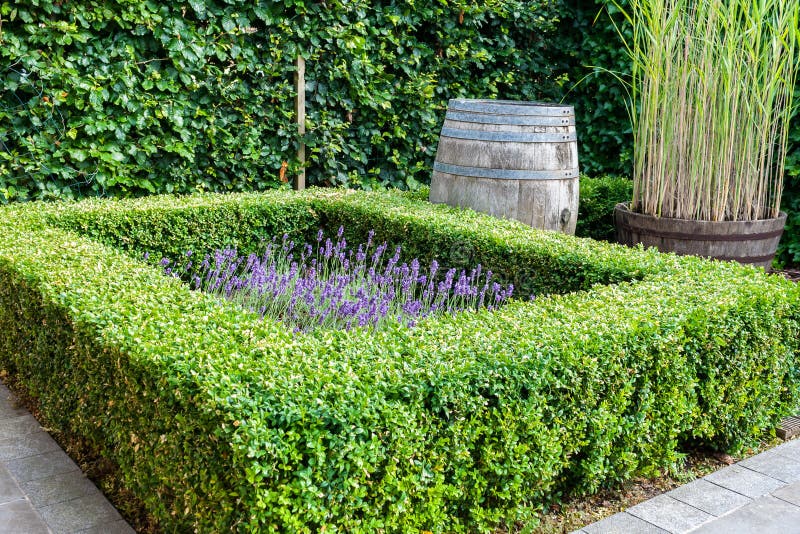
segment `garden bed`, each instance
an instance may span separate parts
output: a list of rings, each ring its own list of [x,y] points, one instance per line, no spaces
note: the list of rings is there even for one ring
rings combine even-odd
[[[529,520],[537,510],[569,493],[583,492],[654,471],[675,461],[685,440],[728,449],[751,442],[799,405],[798,339],[800,335],[800,291],[795,284],[749,267],[655,253],[530,229],[521,224],[420,201],[400,194],[319,190],[302,193],[289,192],[10,206],[2,211],[0,255],[0,366],[15,374],[37,400],[48,423],[83,437],[117,465],[127,486],[168,531],[429,530],[439,532],[483,530]],[[233,245],[246,254],[283,232],[308,241],[321,227],[333,233],[342,225],[350,242],[363,241],[368,232],[422,260],[437,258],[444,266],[468,269],[479,263],[515,286],[521,299],[495,311],[466,312],[423,320],[416,326],[293,334],[280,324],[193,290],[140,259],[145,255],[177,259],[188,250],[208,251]]]

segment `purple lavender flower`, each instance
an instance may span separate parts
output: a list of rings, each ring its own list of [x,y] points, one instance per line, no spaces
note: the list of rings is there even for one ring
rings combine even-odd
[[[373,264],[377,264],[381,258],[382,255],[385,251],[387,247],[387,243],[383,243],[377,247],[375,252],[372,256],[372,262]]]
[[[404,297],[409,297],[411,292],[412,285],[415,279],[415,278],[408,268],[406,264],[404,264],[405,270],[401,269],[400,275],[401,277],[401,292]]]
[[[403,303],[402,309],[405,315],[413,317],[418,316],[422,310],[422,302],[419,300],[411,300]]]
[[[454,277],[457,269],[449,269],[446,273],[445,277],[443,281],[439,283],[438,290],[439,295],[443,293],[448,293],[452,287]]]
[[[388,260],[384,273],[384,277],[390,276],[395,266],[400,260],[401,248],[399,245],[395,250],[395,254]]]
[[[469,287],[469,282],[465,271],[462,271],[455,285],[454,290],[454,294],[457,296],[463,296],[468,295],[470,286]]]
[[[367,256],[365,251],[363,245],[359,245],[358,250],[356,256],[356,262],[358,263],[362,263],[366,260],[366,256]]]
[[[435,260],[424,270],[417,258],[402,264],[402,248],[398,246],[391,257],[386,257],[387,243],[383,243],[371,250],[375,231],[369,231],[367,242],[350,249],[344,237],[344,227],[338,227],[336,244],[321,231],[317,234],[317,247],[304,243],[295,254],[295,244],[286,233],[279,244],[275,238],[265,244],[264,254],[242,256],[233,248],[219,249],[206,256],[195,272],[191,261],[186,262],[181,273],[166,257],[160,262],[166,273],[190,280],[194,287],[235,301],[263,317],[269,316],[285,323],[297,331],[306,331],[313,328],[350,328],[355,325],[378,327],[387,321],[395,321],[412,328],[421,318],[442,313],[482,307],[486,303],[489,310],[501,305],[513,294],[513,285],[504,288],[499,282],[493,280],[491,270],[484,275],[480,264],[468,273],[451,268],[441,272],[439,263]],[[187,250],[186,259],[193,254]]]

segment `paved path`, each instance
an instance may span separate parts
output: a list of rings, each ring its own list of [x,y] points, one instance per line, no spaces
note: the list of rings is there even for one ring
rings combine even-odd
[[[133,530],[104,496],[26,410],[16,405],[13,395],[6,386],[0,383],[0,534],[134,534]]]
[[[637,534],[693,533],[758,534],[765,533],[800,534],[800,439],[794,439],[758,455],[747,459],[632,507],[626,511],[587,526],[575,532],[582,534]]]

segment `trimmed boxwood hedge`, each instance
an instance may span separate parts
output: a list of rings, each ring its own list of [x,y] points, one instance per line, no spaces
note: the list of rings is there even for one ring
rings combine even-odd
[[[429,531],[438,532],[483,531],[530,520],[536,510],[570,492],[587,491],[673,464],[687,439],[728,450],[751,442],[800,404],[800,370],[797,359],[800,330],[800,290],[789,282],[743,266],[661,254],[530,229],[521,224],[388,193],[313,190],[305,193],[286,192],[13,206],[2,209],[0,253],[0,366],[14,373],[38,400],[48,424],[81,436],[118,465],[127,486],[168,531]],[[320,225],[334,230],[343,223],[353,240],[374,228],[378,238],[406,244],[408,254],[437,257],[455,267],[477,261],[538,296],[533,302],[518,300],[498,311],[467,312],[423,321],[414,329],[330,331],[293,335],[277,323],[190,289],[141,259],[144,253],[171,256],[232,244],[249,251],[273,233],[311,236]]]

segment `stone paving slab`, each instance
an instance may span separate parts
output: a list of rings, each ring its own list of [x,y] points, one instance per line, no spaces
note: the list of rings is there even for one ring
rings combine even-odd
[[[39,513],[55,534],[68,534],[110,523],[120,520],[121,517],[117,511],[98,490],[79,498],[51,505],[38,509]]]
[[[76,534],[136,534],[129,524],[123,520],[120,520],[109,523],[105,523],[89,529],[80,531]]]
[[[662,494],[632,507],[626,511],[632,515],[671,533],[678,533],[687,531],[713,519],[712,515],[669,496]]]
[[[750,534],[765,533],[800,534],[800,507],[785,502],[770,495],[766,495],[757,499],[752,503],[703,526],[691,532],[698,534]]]
[[[713,516],[720,516],[753,501],[750,498],[703,479],[699,479],[671,491],[665,494]]]
[[[633,533],[644,534],[668,534],[668,531],[662,529],[656,526],[626,512],[621,512],[585,527],[582,530],[588,534],[629,534]]]
[[[62,474],[35,480],[20,483],[20,488],[25,494],[35,507],[39,508],[79,498],[97,491],[96,486],[81,472],[70,471]]]
[[[17,480],[21,483],[60,474],[79,470],[78,466],[61,450],[59,450],[22,458],[10,460],[6,461],[6,467]]]
[[[702,478],[632,507],[626,511],[579,529],[577,534],[643,533],[656,532],[717,534],[721,533],[748,534],[774,533],[800,534],[800,456],[800,439],[796,439]]]
[[[4,504],[0,504],[0,522],[3,534],[51,534],[46,524],[28,501],[24,499],[19,499]]]
[[[792,458],[800,458],[800,438],[785,442],[771,450],[779,454],[786,455]]]
[[[756,498],[769,493],[787,484],[784,482],[735,464],[708,475],[704,479],[718,485],[751,498]]]
[[[24,408],[16,404],[13,400],[8,397],[9,393],[5,395],[0,395],[0,419],[5,419],[27,415],[28,411]]]
[[[793,457],[787,454],[781,454],[771,449],[760,454],[741,461],[737,464],[775,479],[788,483],[800,481],[800,455]]]
[[[0,465],[0,504],[6,503],[24,498],[24,495],[16,481],[9,471],[2,465]]]
[[[136,534],[96,487],[29,413],[18,406],[12,392],[4,385],[0,383],[0,534]]]
[[[18,436],[41,431],[42,429],[38,422],[32,415],[26,413],[25,415],[0,419],[0,436],[6,437],[13,436]]]
[[[9,460],[23,458],[33,456],[44,453],[60,450],[59,446],[49,434],[43,431],[39,431],[32,433],[0,439],[0,460]]]
[[[798,482],[779,489],[772,493],[773,496],[800,507],[800,482]]]

